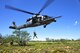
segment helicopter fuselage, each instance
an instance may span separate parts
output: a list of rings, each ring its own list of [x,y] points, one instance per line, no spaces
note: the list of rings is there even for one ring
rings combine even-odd
[[[47,25],[51,23],[51,22],[55,22],[57,21],[53,19],[55,18],[48,18],[50,19],[43,20],[38,22],[34,24],[26,24],[27,27],[34,27],[42,25]]]
[[[17,27],[17,26],[10,26],[9,28],[11,28],[11,29],[23,29],[23,28],[36,27],[36,26],[47,25],[50,24],[51,22],[56,22],[56,20],[54,18],[51,18],[51,17],[41,17],[41,20],[39,20],[40,17],[38,17],[36,18],[38,21],[36,23],[32,23],[32,21],[31,20],[33,19],[30,20],[31,22],[28,22],[29,23],[23,24],[23,25]],[[34,17],[35,18],[35,17]],[[38,18],[38,19],[37,18]],[[33,21],[34,21],[34,20]]]

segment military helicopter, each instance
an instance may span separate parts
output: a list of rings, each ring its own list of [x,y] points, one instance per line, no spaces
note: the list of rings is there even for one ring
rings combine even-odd
[[[34,13],[27,11],[16,8],[8,5],[5,6],[6,8],[18,11],[26,13],[33,15],[32,18],[27,19],[26,23],[27,21],[27,23],[20,26],[16,26],[15,22],[13,22],[13,26],[8,27],[11,29],[18,29],[18,30],[26,28],[35,27],[43,25],[43,26],[45,29],[47,25],[53,22],[56,22],[56,18],[60,18],[61,16],[54,17],[54,18],[50,16],[46,15],[42,15],[40,14],[45,8],[51,4],[54,0],[47,0],[45,4],[43,6],[38,13]]]

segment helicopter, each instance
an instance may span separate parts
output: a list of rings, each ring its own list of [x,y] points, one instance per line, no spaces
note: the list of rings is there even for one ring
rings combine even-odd
[[[18,30],[26,28],[35,27],[43,25],[43,26],[45,29],[47,25],[53,22],[56,22],[56,18],[59,18],[63,16],[58,16],[53,18],[53,17],[46,15],[41,15],[40,13],[54,1],[55,0],[47,0],[43,6],[38,13],[34,13],[27,11],[16,8],[8,5],[5,6],[6,8],[18,11],[22,12],[33,15],[32,18],[30,18],[26,20],[26,24],[24,24],[20,26],[16,26],[16,23],[15,22],[11,22],[13,23],[13,26],[9,26],[10,29],[18,29]]]

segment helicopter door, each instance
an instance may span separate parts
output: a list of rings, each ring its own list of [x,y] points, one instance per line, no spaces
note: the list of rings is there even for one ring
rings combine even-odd
[[[40,15],[36,16],[38,17],[37,21],[38,19],[38,22],[42,21],[42,16]]]

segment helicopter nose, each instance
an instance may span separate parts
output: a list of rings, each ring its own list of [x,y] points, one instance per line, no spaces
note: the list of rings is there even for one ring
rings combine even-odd
[[[56,22],[56,19],[53,19],[54,22]]]

